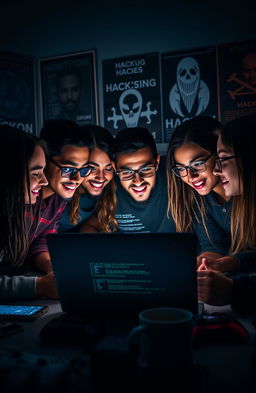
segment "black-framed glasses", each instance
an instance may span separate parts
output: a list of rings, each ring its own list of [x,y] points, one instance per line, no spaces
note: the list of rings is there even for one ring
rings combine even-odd
[[[217,157],[216,160],[216,169],[220,171],[222,171],[222,162],[226,162],[225,161],[238,157],[235,155],[230,155],[232,156],[228,156],[221,158],[223,157]]]
[[[176,176],[180,177],[184,177],[188,175],[188,169],[189,169],[194,173],[200,172],[199,173],[203,172],[207,170],[206,162],[213,156],[213,154],[212,152],[209,156],[204,159],[193,161],[190,165],[186,166],[182,165],[176,165],[171,168],[171,170]]]
[[[81,177],[85,177],[89,175],[91,173],[92,169],[92,167],[88,166],[80,168],[80,169],[72,167],[66,166],[62,166],[55,161],[51,159],[50,162],[54,164],[56,166],[61,170],[61,176],[65,178],[71,178],[76,176],[79,171]]]
[[[119,177],[121,181],[125,181],[132,180],[136,174],[137,172],[141,178],[145,178],[154,176],[156,172],[156,165],[149,165],[136,170],[128,169],[124,169],[117,171],[116,172],[116,173]]]

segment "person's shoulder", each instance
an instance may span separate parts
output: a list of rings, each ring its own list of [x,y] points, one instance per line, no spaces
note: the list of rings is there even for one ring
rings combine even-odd
[[[65,208],[68,202],[68,201],[60,197],[58,194],[54,193],[54,194],[50,196],[44,200],[48,208],[56,207],[61,208]]]

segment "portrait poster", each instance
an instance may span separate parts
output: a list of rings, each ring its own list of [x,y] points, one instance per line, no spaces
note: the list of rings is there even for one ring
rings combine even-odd
[[[256,113],[256,41],[245,41],[247,42],[229,43],[218,46],[219,81],[220,87],[220,118],[223,123],[245,115]]]
[[[74,121],[79,125],[92,124],[98,124],[98,111],[97,98],[96,75],[95,51],[91,50],[89,51],[43,59],[40,60],[40,87],[42,120],[55,119],[66,119]]]
[[[159,56],[158,53],[147,54],[118,58],[103,61],[104,117],[104,123],[106,128],[115,136],[120,129],[135,127],[146,127],[151,133],[157,143],[162,143],[161,115],[160,94]]]
[[[21,55],[8,53],[0,52],[0,124],[7,124],[11,126],[16,127],[28,133],[35,134],[37,133],[36,126],[35,91],[35,67],[33,58]]]
[[[163,125],[164,137],[164,142],[168,142],[175,128],[186,120],[190,119],[196,116],[210,116],[218,119],[217,69],[216,58],[216,47],[210,47],[193,50],[178,52],[171,52],[162,54],[161,62],[162,78]]]

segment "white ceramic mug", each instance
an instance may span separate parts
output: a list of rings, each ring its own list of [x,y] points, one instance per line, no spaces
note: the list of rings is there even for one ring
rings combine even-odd
[[[138,365],[143,368],[166,369],[178,370],[192,365],[192,330],[194,317],[192,313],[184,309],[164,307],[165,308],[153,308],[142,311],[139,315],[139,325],[130,332],[129,337],[130,348],[134,353],[135,344],[138,340]]]

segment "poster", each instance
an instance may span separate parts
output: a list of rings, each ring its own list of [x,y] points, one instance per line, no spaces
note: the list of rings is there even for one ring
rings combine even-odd
[[[74,121],[80,125],[89,124],[98,124],[98,113],[97,96],[96,79],[95,52],[94,50],[69,55],[50,58],[40,60],[41,98],[41,102],[42,120],[55,119],[68,119]]]
[[[0,55],[0,124],[7,124],[11,126],[16,127],[28,133],[37,134],[36,125],[35,96],[35,74],[33,58],[25,56],[1,52]]]
[[[220,87],[220,117],[222,122],[225,123],[236,118],[253,113],[256,113],[256,41],[245,41],[247,42],[232,43],[220,45],[218,49],[219,79]]]
[[[151,133],[157,143],[162,143],[161,115],[160,92],[159,57],[158,53],[147,54],[125,57],[108,60],[103,61],[103,78],[104,100],[104,123],[106,128],[115,136],[120,129],[135,127],[146,127]]]
[[[210,116],[218,119],[218,102],[217,79],[216,48],[211,47],[179,52],[171,52],[162,54],[162,87],[163,119],[164,142],[168,142],[174,129],[183,122],[196,116]]]

